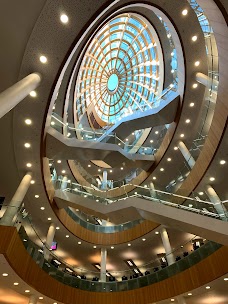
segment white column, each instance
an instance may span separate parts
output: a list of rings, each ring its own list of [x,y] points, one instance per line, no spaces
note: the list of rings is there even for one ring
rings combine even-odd
[[[36,73],[32,73],[21,80],[9,88],[4,91],[4,92],[0,93],[0,119],[12,109],[21,101],[33,90],[37,88],[41,81],[41,77],[40,74]]]
[[[37,297],[33,295],[31,295],[29,299],[29,300],[28,304],[37,304]]]
[[[198,82],[209,88],[211,88],[216,91],[218,87],[219,83],[217,80],[213,79],[213,82],[212,79],[210,77],[202,73],[198,73],[197,72],[196,77],[197,82]]]
[[[68,179],[67,176],[64,176],[61,182],[61,190],[65,190],[67,187],[67,183]]]
[[[44,251],[44,257],[47,261],[49,258],[50,254],[49,250],[54,239],[56,229],[56,225],[53,223],[51,223],[49,227],[46,239]]]
[[[219,215],[221,216],[227,213],[226,207],[222,204],[220,199],[213,187],[211,185],[207,185],[206,188],[206,192],[210,200],[214,205],[214,207]]]
[[[155,197],[156,199],[156,194],[155,187],[153,182],[150,182],[150,193],[151,197]]]
[[[105,169],[103,172],[102,187],[103,190],[107,190],[107,172]]]
[[[194,159],[191,155],[188,149],[185,144],[181,141],[178,143],[178,147],[186,161],[191,169],[192,169],[195,164],[195,160]]]
[[[168,265],[173,265],[171,264],[175,263],[174,255],[173,255],[169,239],[167,231],[163,226],[160,230],[160,232],[162,240],[166,255],[166,260],[167,258]]]
[[[107,249],[103,247],[101,249],[101,261],[100,266],[101,264],[100,275],[100,281],[102,282],[106,282],[106,269],[107,253]]]
[[[6,210],[0,222],[0,225],[11,226],[14,224],[12,222],[20,207],[27,192],[29,188],[32,177],[31,173],[27,173],[23,178],[15,193]]]

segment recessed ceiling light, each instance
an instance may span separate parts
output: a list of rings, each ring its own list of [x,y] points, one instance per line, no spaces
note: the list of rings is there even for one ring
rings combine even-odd
[[[111,249],[114,249],[114,246],[111,246]]]
[[[198,84],[196,83],[194,83],[192,87],[194,88],[194,89],[198,87]]]
[[[25,119],[25,123],[28,125],[31,125],[32,123],[31,119]]]
[[[47,63],[47,58],[43,55],[41,56],[40,57],[40,62],[44,64]]]
[[[170,162],[171,160],[171,158],[167,158],[167,161]]]
[[[59,230],[61,228],[57,226],[56,229],[57,230]]]
[[[180,137],[183,138],[184,136],[184,134],[181,134]]]
[[[210,181],[214,181],[216,179],[214,177],[210,177]]]
[[[190,107],[194,107],[194,103],[192,103],[194,102],[190,103]]]
[[[48,221],[51,221],[51,218],[49,216]]]
[[[98,247],[94,246],[92,247],[95,249]]]
[[[42,206],[40,209],[43,210],[45,210],[45,207]]]
[[[129,242],[128,244],[129,248],[131,245]]]
[[[69,238],[69,235],[66,235],[66,238]]]
[[[39,297],[40,300],[44,299],[42,298],[44,297]]]
[[[195,63],[195,67],[196,65],[197,67],[200,65],[200,61],[196,61]]]
[[[39,198],[39,195],[35,195],[35,198]]]
[[[32,179],[30,183],[32,184],[35,184],[35,181],[33,180]]]
[[[175,300],[176,299],[171,299],[171,302],[174,302]]]
[[[210,286],[206,286],[206,289],[210,289],[211,287]]]
[[[188,293],[188,296],[192,296],[192,293]]]
[[[123,170],[125,168],[122,167],[119,169]]]
[[[156,131],[155,130],[155,134],[158,134],[160,132]]]
[[[98,169],[98,172],[101,172],[101,169]]]
[[[174,150],[178,150],[178,146],[177,148],[175,145]]]
[[[51,121],[51,125],[55,125],[55,122],[53,121]]]
[[[192,208],[194,206],[191,204],[189,204],[189,207]]]
[[[200,194],[201,196],[204,195],[204,192],[199,192],[199,196]]]
[[[25,290],[25,293],[29,293],[31,291],[29,290]]]
[[[32,168],[32,164],[31,163],[27,163],[26,166],[30,168],[31,166]]]
[[[224,281],[228,281],[228,278],[224,278]]]
[[[58,160],[57,163],[61,163],[61,160]]]
[[[188,14],[188,10],[186,9],[185,8],[182,12],[182,15],[186,16]]]
[[[31,147],[31,144],[30,143],[26,143],[25,142],[24,147],[29,148]]]
[[[30,94],[31,97],[36,97],[37,95],[36,91],[31,91]]]
[[[14,285],[17,286],[20,284],[18,282],[14,282]]]
[[[185,121],[187,124],[190,123],[190,119],[186,119],[186,121]]]
[[[108,172],[112,173],[114,171],[111,170]]]
[[[143,237],[142,241],[146,241],[145,237],[144,239]]]
[[[66,14],[62,14],[60,17],[60,21],[65,24],[68,23],[69,19],[67,15]]]
[[[197,36],[195,35],[193,36],[192,37],[192,41],[195,41],[193,42],[197,41]]]
[[[80,246],[81,242],[81,241],[79,241],[78,243]]]
[[[157,235],[160,233],[157,231],[154,233]]]
[[[126,141],[128,141],[127,137],[125,140]]]
[[[65,174],[67,172],[64,170],[62,170],[62,173]]]
[[[175,71],[173,68],[171,71],[172,75]]]
[[[150,143],[153,143],[153,140],[150,140]]]
[[[88,167],[91,167],[91,164],[88,164]]]
[[[222,165],[223,165],[227,162],[225,160],[221,160],[220,163]]]
[[[3,277],[7,277],[9,275],[7,273],[3,273],[2,275]]]
[[[172,51],[171,56],[174,56],[174,52],[173,53]]]
[[[156,177],[153,177],[153,180],[156,180]]]
[[[163,173],[164,169],[165,168],[160,168],[160,172],[161,170]]]
[[[122,143],[118,143],[119,147],[121,144]]]

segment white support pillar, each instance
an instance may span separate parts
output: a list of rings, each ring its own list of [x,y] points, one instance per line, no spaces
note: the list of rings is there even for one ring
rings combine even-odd
[[[107,170],[104,170],[103,172],[102,187],[103,190],[107,190]]]
[[[32,73],[21,80],[9,88],[4,91],[4,92],[0,93],[0,118],[1,118],[17,105],[20,102],[33,90],[37,88],[41,81],[41,75],[37,73]]]
[[[174,255],[173,255],[170,243],[169,238],[167,231],[163,226],[160,230],[160,232],[162,240],[163,245],[165,250],[167,262],[168,262],[168,265],[173,265],[171,264],[175,263]]]
[[[13,225],[13,220],[19,209],[27,192],[29,188],[32,177],[31,173],[27,173],[23,178],[15,193],[8,206],[1,220],[0,221],[0,225],[11,226]]]
[[[29,299],[28,304],[37,304],[37,297],[33,295],[31,295]]]
[[[211,185],[207,185],[206,188],[206,192],[210,200],[214,205],[214,207],[219,215],[223,218],[224,218],[224,214],[226,216],[227,211],[225,206],[222,203],[219,197],[214,189]]]
[[[46,239],[44,251],[44,257],[47,261],[49,258],[50,254],[49,250],[51,246],[54,239],[56,229],[56,225],[53,223],[51,223],[49,227]]]
[[[186,161],[191,169],[192,169],[195,164],[195,161],[185,144],[181,141],[178,143],[178,147]]]
[[[107,249],[103,247],[101,249],[101,261],[100,266],[101,264],[100,275],[100,282],[106,282],[106,270],[107,254]]]
[[[156,194],[155,187],[153,182],[150,182],[150,186],[149,184],[150,188],[150,193],[151,197],[155,197],[156,199]]]
[[[213,88],[211,89],[216,91],[217,91],[217,90],[219,83],[217,80],[213,79],[213,82],[212,79],[210,77],[202,73],[198,73],[197,72],[196,77],[197,82],[198,82],[209,88]]]
[[[61,182],[61,190],[65,190],[67,187],[67,183],[68,179],[67,176],[64,176]]]

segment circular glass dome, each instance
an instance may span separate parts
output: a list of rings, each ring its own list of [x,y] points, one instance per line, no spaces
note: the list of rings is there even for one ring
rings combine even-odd
[[[158,87],[162,87],[159,81],[160,72],[159,63],[158,40],[155,39],[155,32],[150,23],[143,17],[137,14],[122,14],[109,21],[98,32],[92,40],[87,48],[80,67],[76,83],[75,98],[76,112],[79,121],[89,106],[106,124],[112,124],[118,119],[131,114],[138,110],[143,111],[152,108],[158,93]]]

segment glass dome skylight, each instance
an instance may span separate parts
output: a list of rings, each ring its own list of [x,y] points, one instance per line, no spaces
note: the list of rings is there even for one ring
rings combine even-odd
[[[89,106],[106,124],[116,123],[115,121],[136,111],[144,111],[153,107],[156,96],[162,90],[158,89],[163,86],[159,81],[160,72],[159,65],[159,59],[158,48],[157,43],[153,35],[154,31],[150,23],[144,18],[137,14],[122,14],[111,20],[102,27],[91,41],[86,51],[80,67],[76,84],[75,96],[76,102],[76,115],[78,122]]]

